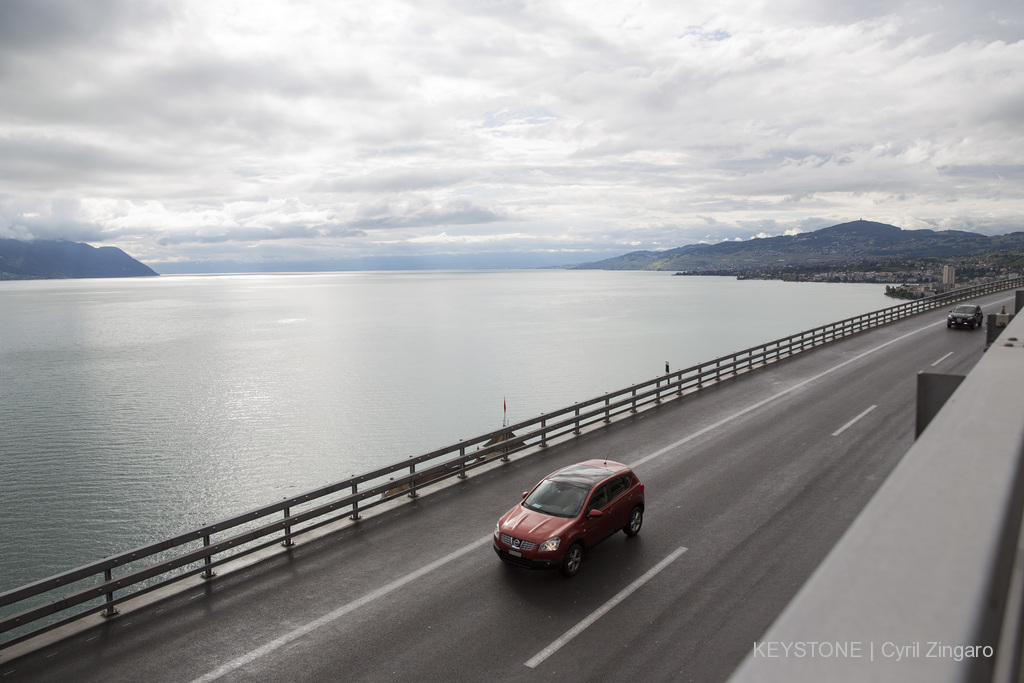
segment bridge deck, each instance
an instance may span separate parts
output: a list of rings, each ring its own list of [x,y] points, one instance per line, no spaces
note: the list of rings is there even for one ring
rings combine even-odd
[[[944,311],[926,313],[798,356],[478,474],[409,503],[376,514],[324,538],[303,543],[262,562],[105,621],[102,625],[12,659],[23,650],[0,652],[0,674],[4,681],[215,680],[393,680],[406,677],[523,680],[553,677],[613,680],[635,677],[708,681],[727,679],[828,552],[913,442],[916,375],[919,371],[965,374],[983,354],[984,331],[946,330]],[[566,581],[555,573],[531,572],[501,566],[489,545],[495,521],[534,482],[553,469],[580,460],[606,457],[633,465],[646,485],[648,508],[642,533],[633,540],[620,534],[591,551],[579,576]],[[1012,300],[1011,292],[985,297],[986,312]]]

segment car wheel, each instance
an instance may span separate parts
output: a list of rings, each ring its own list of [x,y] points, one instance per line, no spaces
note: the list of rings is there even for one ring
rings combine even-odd
[[[583,555],[583,546],[578,542],[571,544],[565,555],[560,570],[561,574],[565,577],[571,577],[576,575],[579,571],[582,563]]]
[[[623,530],[628,537],[633,537],[637,535],[642,527],[643,519],[643,510],[640,506],[636,506],[631,510],[626,527]]]

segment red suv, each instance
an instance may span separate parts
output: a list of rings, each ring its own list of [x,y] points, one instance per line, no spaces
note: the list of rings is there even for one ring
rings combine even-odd
[[[584,551],[620,530],[630,537],[637,535],[642,525],[645,504],[644,487],[635,474],[625,465],[607,460],[590,460],[563,468],[547,476],[530,491],[523,494],[524,500],[500,518],[494,532],[493,546],[500,559],[510,564],[531,568],[559,568],[563,576],[570,577],[579,572]]]

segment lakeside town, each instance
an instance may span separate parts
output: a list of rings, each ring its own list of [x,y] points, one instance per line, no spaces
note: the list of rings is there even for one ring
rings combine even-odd
[[[1020,264],[1024,254],[1004,254],[1002,259],[994,260],[991,255],[969,259],[958,259],[952,264],[929,259],[929,263],[860,263],[845,267],[832,266],[826,270],[812,266],[785,266],[715,273],[705,271],[699,274],[735,275],[739,279],[771,279],[804,282],[871,283],[885,284],[885,294],[894,298],[913,299],[947,292],[954,288],[969,286],[996,279],[1020,277]]]

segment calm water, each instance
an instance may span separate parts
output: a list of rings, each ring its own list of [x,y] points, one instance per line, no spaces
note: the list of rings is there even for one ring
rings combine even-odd
[[[666,360],[675,370],[826,323],[892,305],[880,286],[742,281],[726,278],[673,277],[666,273],[551,270],[178,276],[145,279],[0,282],[0,549],[0,591],[502,426],[504,398],[510,421],[518,421],[662,374]]]

